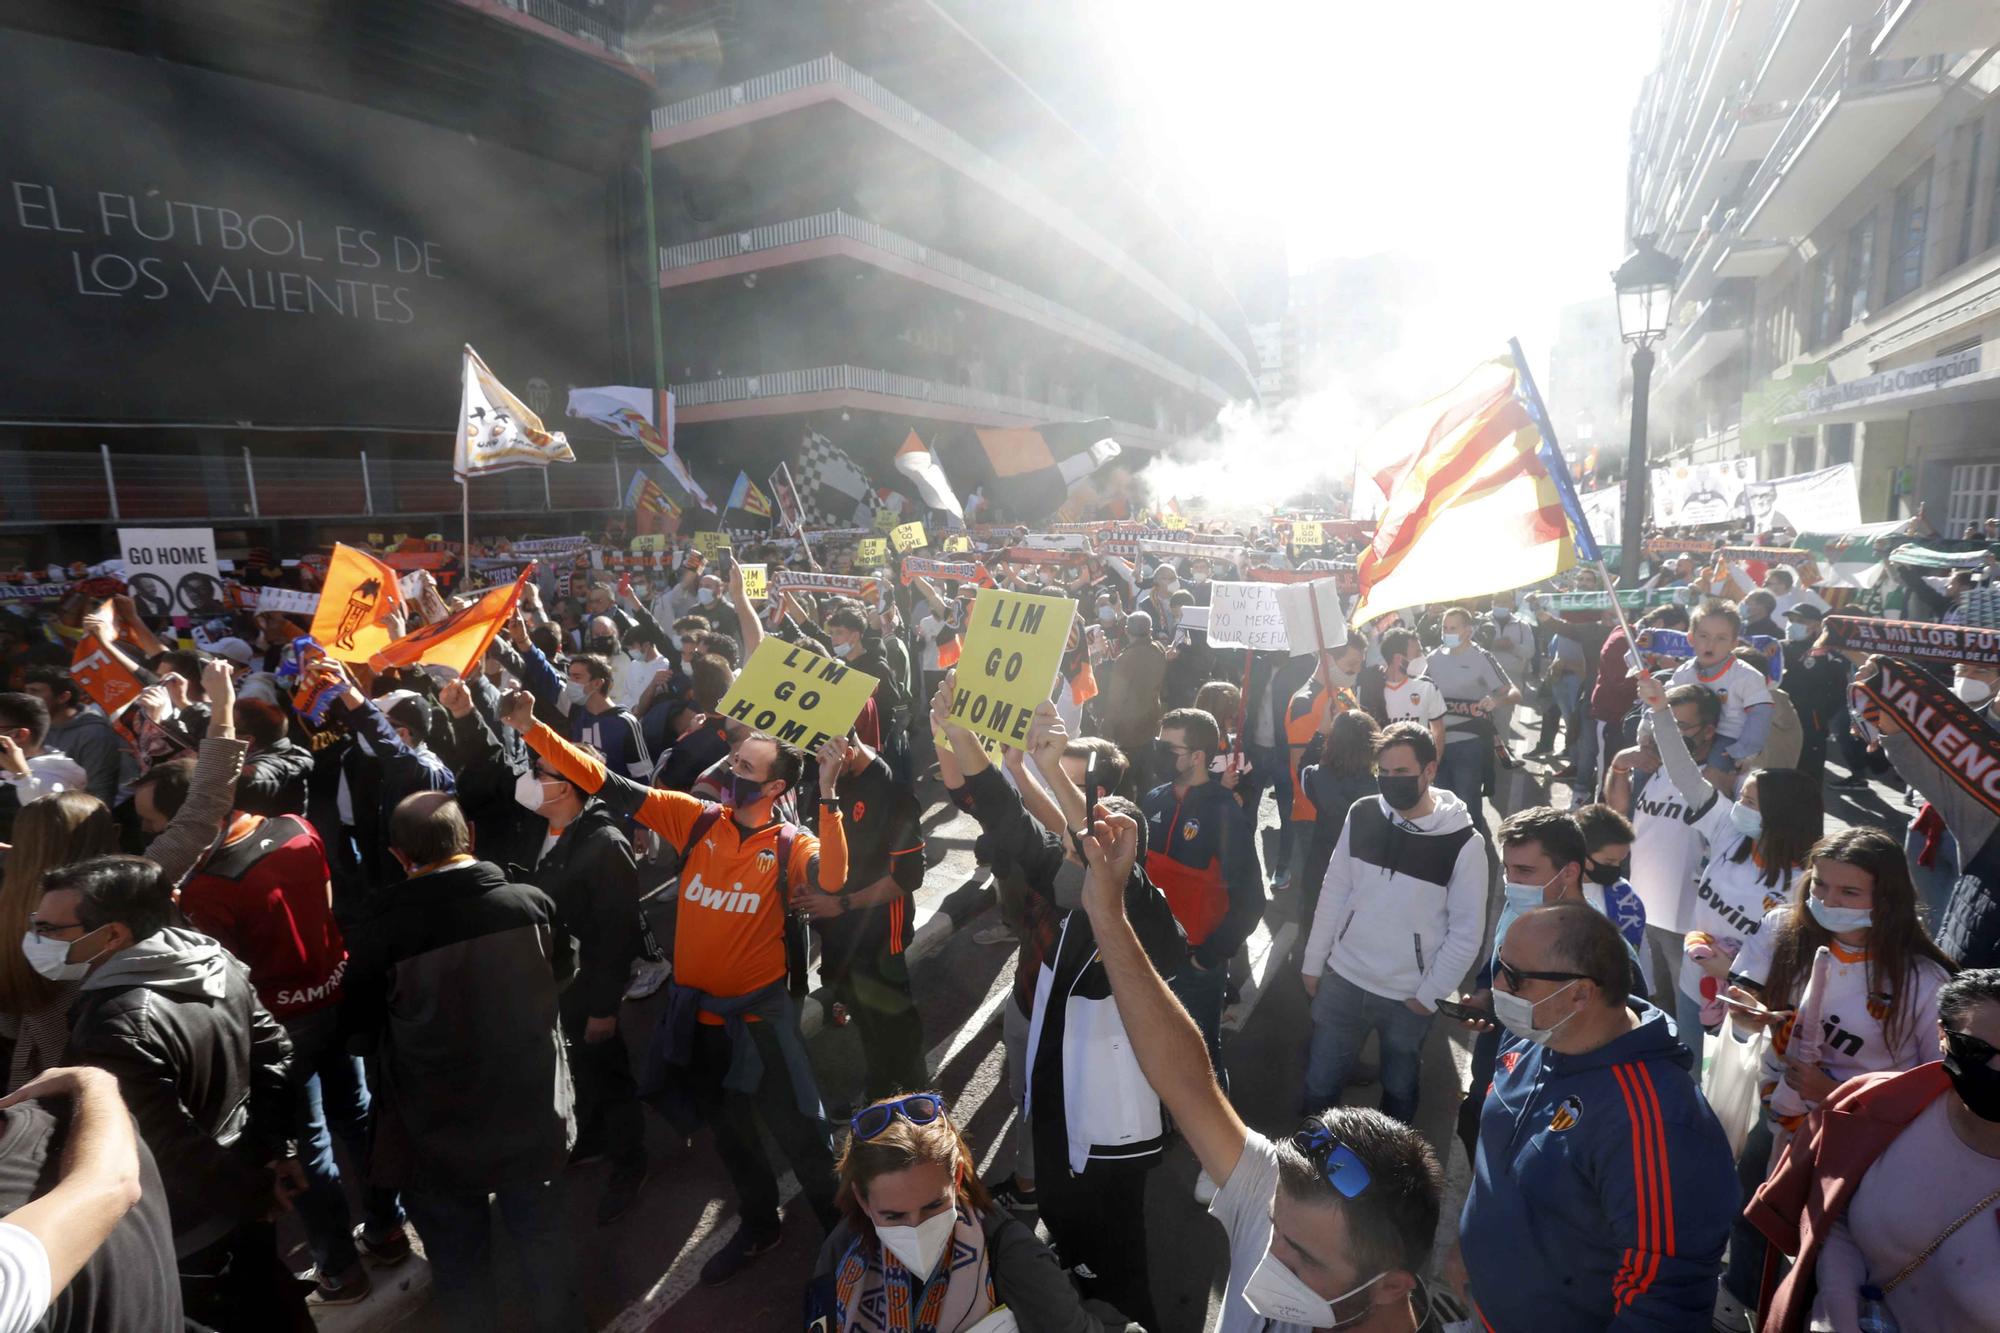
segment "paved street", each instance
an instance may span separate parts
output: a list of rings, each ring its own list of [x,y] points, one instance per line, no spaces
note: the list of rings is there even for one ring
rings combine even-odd
[[[699,1268],[736,1227],[725,1176],[704,1138],[678,1145],[657,1116],[649,1116],[655,1170],[639,1205],[609,1229],[595,1228],[592,1214],[608,1168],[601,1163],[572,1171],[571,1215],[581,1252],[580,1295],[589,1327],[620,1333],[717,1330],[790,1333],[799,1327],[800,1295],[822,1236],[809,1213],[791,1211],[782,1247],[721,1290],[698,1287]],[[985,909],[965,919],[916,969],[917,992],[933,1067],[986,1172],[992,1169],[1016,1117],[1005,1084],[1000,1012],[1012,982],[1014,949],[975,944],[972,932],[996,919]],[[1282,1134],[1294,1124],[1307,1022],[1305,996],[1278,954],[1292,951],[1296,934],[1289,891],[1274,902],[1250,949],[1252,965],[1224,1044],[1237,1104],[1255,1129]],[[1220,1233],[1192,1197],[1196,1169],[1192,1156],[1177,1144],[1153,1178],[1146,1215],[1163,1333],[1197,1333],[1219,1300],[1225,1259]],[[1470,1171],[1451,1130],[1470,1046],[1454,1024],[1438,1023],[1426,1051],[1419,1123],[1446,1165],[1449,1194],[1439,1246],[1447,1246]],[[926,823],[932,864],[919,900],[919,933],[932,917],[962,916],[966,904],[991,901],[972,856],[973,824],[940,805]],[[328,1333],[393,1326],[421,1333],[442,1327],[417,1296],[425,1275],[414,1260],[392,1290],[386,1283],[364,1306],[322,1313],[319,1326]],[[829,1104],[850,1102],[860,1086],[860,1051],[850,1030],[821,1026],[811,1044]],[[1830,788],[1828,830],[1860,822],[1900,827],[1909,812],[1879,784],[1851,800]],[[1504,777],[1499,806],[1489,805],[1488,820],[1496,825],[1504,811],[1545,800],[1568,805],[1569,791],[1522,770]],[[1267,865],[1275,847],[1275,810],[1267,801],[1263,811]],[[1373,1104],[1378,1088],[1354,1089],[1351,1101]],[[519,1327],[504,1318],[499,1333]]]

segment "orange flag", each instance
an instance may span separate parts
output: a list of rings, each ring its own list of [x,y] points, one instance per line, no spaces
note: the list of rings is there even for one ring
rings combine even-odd
[[[514,613],[524,586],[536,567],[530,563],[515,583],[488,590],[476,601],[453,612],[444,620],[423,626],[374,653],[369,662],[376,670],[417,664],[449,666],[463,676],[469,676],[479,662],[493,638]]]
[[[396,571],[370,553],[342,544],[336,544],[322,588],[310,634],[329,656],[347,663],[365,663],[391,642],[390,627],[383,623],[403,606]]]
[[[95,634],[87,634],[79,642],[71,664],[70,674],[75,681],[108,715],[113,716],[140,694],[141,683],[130,669],[107,653]]]

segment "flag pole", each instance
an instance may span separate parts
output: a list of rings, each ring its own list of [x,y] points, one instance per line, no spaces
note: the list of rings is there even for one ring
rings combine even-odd
[[[469,477],[462,476],[460,480],[462,501],[462,521],[463,541],[461,553],[461,571],[462,587],[469,587],[471,582],[470,568],[471,554],[469,494]]]
[[[1580,532],[1591,553],[1587,562],[1597,569],[1619,624],[1626,634],[1628,660],[1635,675],[1643,670],[1633,632],[1624,612],[1617,587],[1611,577],[1587,517],[1583,513],[1546,409],[1517,338],[1509,338],[1508,345],[1519,382],[1526,395],[1535,426],[1545,442],[1550,460],[1549,471],[1562,499],[1565,516],[1574,536]]]

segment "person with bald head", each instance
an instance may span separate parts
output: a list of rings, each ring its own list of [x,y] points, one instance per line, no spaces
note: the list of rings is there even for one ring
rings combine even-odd
[[[1630,954],[1616,924],[1585,901],[1569,901],[1530,910],[1514,921],[1493,953],[1493,1014],[1505,1031],[1480,1120],[1474,1179],[1460,1219],[1460,1261],[1447,1266],[1467,1279],[1465,1294],[1479,1309],[1485,1328],[1575,1331],[1706,1327],[1717,1296],[1722,1256],[1740,1196],[1727,1137],[1688,1073],[1693,1058],[1666,1014],[1630,991]]]
[[[398,1189],[430,1261],[436,1295],[452,1331],[498,1328],[487,1197],[494,1196],[516,1249],[516,1266],[537,1333],[582,1329],[570,1266],[575,1244],[565,1233],[562,1175],[575,1135],[572,1084],[558,1019],[558,994],[576,974],[576,949],[553,901],[539,888],[511,882],[499,867],[472,857],[470,831],[458,801],[446,792],[418,792],[397,803],[388,824],[389,851],[408,878],[382,891],[377,913],[352,928],[340,1019],[351,1046],[380,1060],[368,1170],[370,1184]]]

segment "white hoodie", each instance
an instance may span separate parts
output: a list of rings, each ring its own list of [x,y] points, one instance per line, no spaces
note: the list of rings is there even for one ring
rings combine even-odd
[[[1317,977],[1329,968],[1352,985],[1393,1000],[1417,999],[1429,1006],[1454,993],[1478,954],[1486,926],[1489,870],[1486,840],[1473,828],[1467,807],[1454,793],[1433,786],[1434,809],[1414,822],[1394,811],[1380,796],[1364,798],[1353,806],[1329,864],[1304,953],[1303,975]]]

